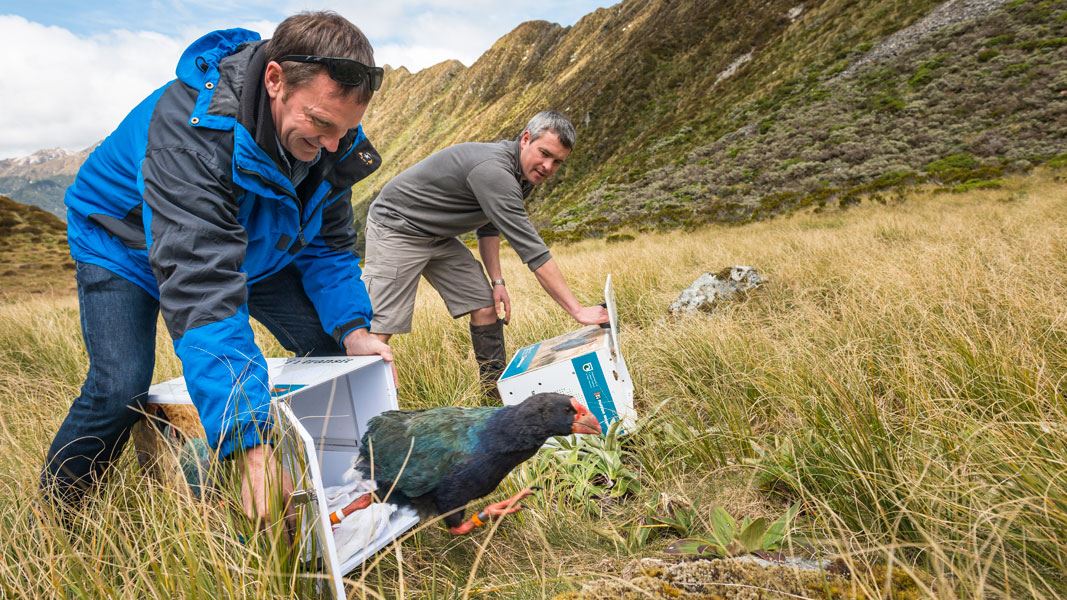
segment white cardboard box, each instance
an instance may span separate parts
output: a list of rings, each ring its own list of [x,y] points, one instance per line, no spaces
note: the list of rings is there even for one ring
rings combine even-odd
[[[608,327],[593,325],[525,347],[517,351],[497,383],[504,404],[511,405],[520,403],[532,394],[543,392],[556,392],[571,395],[583,402],[596,417],[605,433],[613,422],[622,420],[622,431],[633,430],[637,416],[633,406],[633,383],[620,350],[618,334],[618,319],[610,274],[605,285],[604,297],[609,315]]]
[[[276,430],[280,434],[283,462],[293,478],[297,497],[307,501],[299,506],[301,525],[296,542],[308,548],[306,560],[321,564],[329,579],[329,592],[337,598],[345,598],[342,577],[360,566],[366,559],[413,527],[420,520],[411,508],[401,508],[392,515],[388,529],[360,552],[348,558],[338,557],[323,488],[341,484],[343,474],[350,468],[369,419],[385,411],[399,408],[390,365],[375,357],[320,357],[267,359],[268,373]],[[148,398],[148,404],[192,404],[183,377],[151,386]]]

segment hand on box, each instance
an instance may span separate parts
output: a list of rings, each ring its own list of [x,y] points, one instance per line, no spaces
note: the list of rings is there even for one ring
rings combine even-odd
[[[607,309],[599,305],[579,308],[576,312],[572,314],[573,318],[579,323],[585,325],[601,324],[608,322],[609,317]]]
[[[360,328],[352,331],[344,338],[345,351],[348,356],[355,356],[380,355],[382,359],[391,364],[393,373],[394,385],[398,387],[398,376],[391,347],[376,336],[369,333],[367,329]]]
[[[393,362],[393,355],[390,346],[369,333],[367,329],[360,328],[354,330],[347,335],[344,340],[344,345],[347,356],[355,356],[380,355],[386,362]]]

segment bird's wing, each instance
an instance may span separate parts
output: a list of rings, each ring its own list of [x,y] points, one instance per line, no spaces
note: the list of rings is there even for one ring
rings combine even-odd
[[[361,453],[373,459],[374,479],[380,482],[396,482],[397,489],[412,499],[433,491],[445,476],[456,466],[466,462],[477,443],[478,433],[497,408],[473,408],[443,407],[419,411],[388,411],[377,416],[369,422]]]

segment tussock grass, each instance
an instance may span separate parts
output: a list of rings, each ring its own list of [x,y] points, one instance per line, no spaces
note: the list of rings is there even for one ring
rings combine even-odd
[[[643,427],[625,441],[625,463],[637,476],[640,487],[622,498],[578,498],[546,471],[543,489],[522,514],[466,539],[453,539],[432,523],[349,577],[353,597],[540,598],[572,590],[599,577],[616,577],[633,558],[657,555],[682,532],[663,527],[642,531],[669,501],[693,508],[692,537],[707,531],[712,506],[720,505],[736,516],[777,516],[794,500],[802,503],[797,537],[819,553],[841,556],[857,575],[852,593],[878,597],[907,581],[918,594],[948,598],[993,597],[1055,598],[1067,594],[1067,277],[1067,195],[1063,181],[1049,174],[1006,181],[1000,189],[945,195],[920,190],[899,206],[867,204],[844,211],[801,215],[742,226],[652,235],[613,244],[591,241],[555,249],[555,256],[583,301],[598,302],[604,277],[613,273],[621,313],[623,349],[635,379]],[[38,300],[0,306],[0,524],[0,597],[239,598],[301,597],[311,593],[307,574],[294,574],[295,559],[274,527],[240,542],[234,499],[200,504],[177,486],[144,478],[129,451],[69,537],[40,509],[35,480],[46,448],[86,369],[74,299]],[[465,320],[451,321],[439,299],[427,287],[421,292],[414,333],[395,339],[403,408],[480,403]],[[733,264],[755,265],[771,280],[763,290],[710,316],[668,319],[665,306],[698,275]],[[515,314],[507,332],[511,349],[575,328],[508,252],[504,254]],[[174,377],[180,368],[161,334],[156,380]],[[497,495],[516,492],[520,483],[513,476]],[[282,355],[279,346],[261,336],[268,354]]]

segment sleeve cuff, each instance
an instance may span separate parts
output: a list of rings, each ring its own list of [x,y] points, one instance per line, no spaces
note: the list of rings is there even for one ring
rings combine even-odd
[[[344,344],[344,340],[347,336],[349,334],[356,329],[365,328],[369,330],[369,324],[366,319],[360,317],[335,328],[333,332],[333,336],[339,345],[343,348]]]
[[[542,266],[552,258],[550,251],[546,251],[541,254],[536,256],[527,262],[527,265],[530,271],[535,271]]]
[[[481,227],[476,230],[476,235],[478,238],[489,237],[499,237],[500,235],[499,229],[498,229],[490,223]]]
[[[273,423],[248,423],[244,425],[242,434],[227,435],[218,448],[218,455],[220,459],[231,458],[234,453],[240,450],[249,449],[261,445],[272,443]]]

